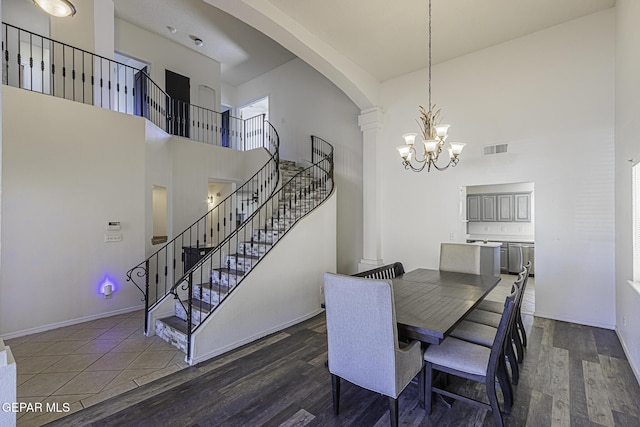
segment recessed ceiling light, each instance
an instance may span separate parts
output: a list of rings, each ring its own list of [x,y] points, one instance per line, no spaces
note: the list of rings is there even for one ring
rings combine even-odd
[[[171,26],[168,26],[166,27],[169,32],[173,34],[175,34],[177,31],[175,27]]]
[[[193,35],[188,36],[193,40],[194,44],[199,47],[203,46],[203,40],[197,36]]]

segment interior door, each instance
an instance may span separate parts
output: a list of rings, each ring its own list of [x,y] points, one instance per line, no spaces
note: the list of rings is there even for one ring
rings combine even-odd
[[[167,93],[171,99],[169,103],[170,116],[168,129],[172,134],[189,138],[190,131],[189,111],[190,103],[190,78],[165,69],[165,87]]]
[[[147,83],[146,78],[147,68],[146,66],[139,71],[135,73],[134,78],[134,114],[142,117],[149,118],[148,112],[147,93]]]

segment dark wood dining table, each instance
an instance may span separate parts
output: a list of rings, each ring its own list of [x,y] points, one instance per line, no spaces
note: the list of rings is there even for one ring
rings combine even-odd
[[[401,337],[418,340],[428,344],[439,344],[485,297],[501,281],[500,277],[441,271],[421,268],[406,273],[391,279],[393,284],[398,332]]]

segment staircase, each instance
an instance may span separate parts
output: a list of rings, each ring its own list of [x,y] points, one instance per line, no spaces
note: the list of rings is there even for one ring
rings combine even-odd
[[[306,168],[289,161],[280,161],[280,189],[264,204],[256,209],[240,228],[217,249],[210,252],[194,266],[157,306],[157,313],[150,313],[154,333],[187,354],[190,361],[191,337],[201,324],[214,316],[218,307],[241,283],[293,226],[323,202],[333,189],[332,171],[333,165],[332,146],[316,137],[312,137],[314,163]]]

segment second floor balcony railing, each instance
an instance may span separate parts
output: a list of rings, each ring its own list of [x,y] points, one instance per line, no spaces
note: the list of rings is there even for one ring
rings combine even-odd
[[[145,71],[31,32],[6,23],[2,23],[2,83],[11,86],[133,115],[144,117],[168,133],[209,144],[243,150],[261,147],[264,142],[262,121],[252,122],[233,117],[228,113],[222,113],[173,99],[151,79]]]

